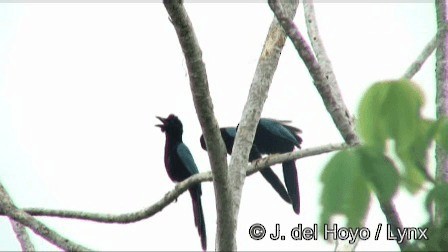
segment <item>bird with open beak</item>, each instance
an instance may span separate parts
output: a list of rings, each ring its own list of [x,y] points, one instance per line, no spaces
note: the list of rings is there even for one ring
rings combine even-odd
[[[180,182],[199,172],[192,156],[187,146],[182,142],[183,125],[177,116],[170,114],[167,118],[155,117],[163,123],[155,125],[156,127],[160,127],[162,132],[164,132],[166,137],[165,144],[165,149],[164,160],[167,173],[171,180],[175,182]],[[201,184],[197,184],[189,189],[193,205],[194,220],[201,240],[201,245],[203,250],[206,251],[206,232],[201,200],[202,191],[201,188]]]

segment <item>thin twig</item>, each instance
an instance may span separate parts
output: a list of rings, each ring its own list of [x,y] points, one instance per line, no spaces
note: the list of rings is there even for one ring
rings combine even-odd
[[[134,212],[123,214],[115,214],[93,213],[76,211],[66,210],[53,210],[37,208],[27,208],[22,210],[34,216],[40,216],[55,217],[75,219],[86,220],[104,223],[114,223],[125,224],[137,222],[151,217],[161,211],[191,187],[199,183],[207,181],[212,181],[213,179],[212,173],[209,171],[196,174],[179,183],[170,191],[163,196],[163,198],[147,208]]]
[[[403,75],[402,78],[412,79],[414,75],[418,72],[429,57],[436,48],[438,43],[437,42],[437,36],[434,36],[429,43],[428,43],[420,54],[417,58],[408,68]]]
[[[315,14],[313,0],[308,0],[304,2],[304,12],[308,35],[315,54],[323,73],[326,77],[328,87],[331,91],[335,100],[337,101],[337,105],[344,109],[340,112],[345,112],[346,117],[342,114],[332,116],[336,126],[340,125],[338,128],[342,135],[347,134],[353,134],[355,137],[353,142],[360,142],[354,130],[354,120],[350,115],[342,98],[336,78],[335,74],[334,74],[331,62],[327,54],[320,35]],[[336,241],[335,251],[344,250],[354,251],[359,241],[359,236],[357,236],[354,243],[338,242]],[[324,100],[325,101],[324,95],[321,95]],[[337,120],[334,118],[340,118]],[[343,133],[345,131],[348,133]],[[348,139],[344,137],[344,139]]]
[[[324,69],[328,71],[327,75],[331,78],[330,82],[337,83],[334,72],[332,71],[332,67],[331,62],[327,54],[322,40],[320,36],[314,9],[314,5],[312,0],[305,0],[304,3],[304,13],[306,21],[308,36],[310,39],[312,47],[320,66]]]
[[[66,210],[56,210],[36,208],[26,208],[22,210],[31,215],[36,216],[40,216],[66,218],[86,220],[104,223],[119,223],[124,224],[136,222],[150,217],[159,212],[176,199],[189,188],[195,185],[195,184],[207,181],[212,181],[213,178],[211,172],[203,172],[190,177],[187,179],[179,183],[161,199],[151,206],[136,212],[121,214],[112,214],[94,213]],[[295,151],[288,153],[271,155],[261,159],[254,161],[248,166],[247,175],[248,176],[264,168],[285,162],[286,161],[299,159],[349,148],[351,147],[344,143],[332,144]],[[0,214],[5,214],[0,208]]]
[[[27,232],[25,227],[21,224],[17,222],[12,219],[10,219],[10,220],[13,230],[14,231],[23,251],[35,251],[35,248],[32,242],[31,241],[29,234]]]
[[[53,244],[57,246],[62,249],[70,251],[89,251],[89,249],[77,244],[62,236],[53,230],[49,228],[44,224],[29,214],[22,210],[17,208],[14,204],[11,198],[1,183],[0,184],[0,210],[6,215],[15,221],[29,228],[34,232]]]

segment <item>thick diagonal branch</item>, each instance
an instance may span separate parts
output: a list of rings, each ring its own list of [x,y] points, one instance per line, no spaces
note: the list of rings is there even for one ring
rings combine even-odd
[[[283,13],[280,6],[277,1],[270,1],[269,4],[274,13],[282,25],[308,69],[328,111],[332,117],[335,124],[339,130],[345,141],[349,144],[359,143],[359,139],[354,129],[354,121],[344,103],[329,59],[326,52],[319,34],[312,1],[307,1],[304,5],[307,28],[308,28],[308,34],[317,57],[316,59],[313,53],[301,34],[292,20],[286,17]],[[402,225],[399,217],[392,202],[385,203],[380,201],[383,212],[388,220],[401,229]]]
[[[89,251],[89,249],[77,244],[62,236],[53,230],[49,228],[44,224],[29,214],[22,210],[17,208],[14,204],[11,198],[1,183],[0,184],[0,210],[6,215],[15,221],[29,228],[34,232],[48,241],[62,249],[70,251]]]
[[[217,214],[217,230],[218,250],[226,248],[219,245],[221,241],[225,242],[230,239],[229,237],[236,228],[236,223],[230,220],[236,219],[231,208],[233,200],[232,195],[232,189],[229,180],[225,147],[219,130],[219,126],[214,114],[212,101],[210,95],[205,65],[202,59],[202,52],[200,48],[188,15],[181,1],[171,1],[165,0],[164,4],[173,25],[176,31],[185,59],[188,70],[191,90],[196,111],[202,130],[205,141],[208,148],[208,154],[212,172],[215,179],[214,184]]]
[[[247,100],[242,113],[232,152],[233,154],[229,166],[230,180],[234,195],[233,208],[236,218],[238,215],[244,181],[246,175],[244,171],[246,167],[250,149],[255,135],[255,131],[271,84],[275,72],[278,65],[279,59],[286,40],[286,35],[274,17],[272,22],[260,56],[254,76],[252,81]],[[287,16],[293,18],[296,12],[298,4],[297,0],[283,1]],[[236,250],[236,239],[231,242],[231,246],[226,246],[225,250]],[[233,219],[231,221],[237,223],[237,219]],[[235,232],[232,236],[235,238]]]
[[[313,80],[315,86],[322,98],[324,105],[332,118],[336,126],[340,132],[346,143],[351,144],[359,143],[359,139],[355,132],[354,127],[353,120],[347,108],[344,103],[337,84],[336,79],[331,68],[330,62],[326,55],[322,45],[320,42],[315,42],[316,52],[319,56],[321,62],[325,62],[323,65],[316,59],[311,49],[293,22],[292,19],[286,16],[281,6],[278,1],[269,0],[269,4],[277,19],[292,42],[307,68]],[[316,20],[308,17],[307,22],[313,29],[310,29],[311,34],[313,31],[312,40],[320,40],[317,31]]]

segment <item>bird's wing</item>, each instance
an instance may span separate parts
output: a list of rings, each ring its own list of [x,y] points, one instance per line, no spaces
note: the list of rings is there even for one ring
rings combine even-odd
[[[177,153],[181,161],[191,174],[195,174],[199,172],[197,167],[195,163],[192,155],[188,148],[184,143],[180,143],[177,147]]]
[[[283,120],[271,118],[263,117],[264,118],[260,118],[260,120],[263,119],[274,121],[282,124],[287,124],[293,122],[290,120]]]
[[[223,130],[231,137],[235,138],[236,134],[236,128],[234,127],[226,127],[221,129]]]
[[[232,154],[232,151],[236,134],[236,128],[234,127],[223,127],[225,128],[220,128],[222,138],[225,144],[227,153],[230,155]]]
[[[286,140],[291,141],[295,145],[299,147],[302,141],[300,140],[302,140],[297,134],[301,132],[300,130],[294,127],[280,123],[282,122],[277,120],[271,119],[263,118],[259,120],[259,125],[260,125],[273,134]]]
[[[294,134],[298,134],[302,133],[302,130],[293,126],[287,124],[289,124],[293,122],[290,120],[282,120],[270,118],[261,118],[260,121],[262,120],[266,120],[275,122],[280,124],[287,128],[292,132],[296,133]]]
[[[297,143],[295,143],[296,146],[300,148],[300,144],[301,144],[303,140],[302,139],[299,135],[299,134],[303,132],[299,129],[295,127],[289,125],[283,124],[281,125],[285,127],[293,134],[294,137],[297,141]]]

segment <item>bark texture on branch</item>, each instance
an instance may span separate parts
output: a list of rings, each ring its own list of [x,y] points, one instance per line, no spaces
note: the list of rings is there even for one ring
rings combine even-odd
[[[435,1],[437,25],[437,35],[438,45],[436,51],[436,115],[437,119],[448,116],[448,41],[448,28],[447,5],[446,1],[442,0],[443,1]],[[436,144],[436,180],[439,182],[448,182],[448,153],[440,146]],[[441,212],[443,208],[441,208],[436,205],[436,209],[435,216],[436,224],[440,225],[442,218],[446,213]]]
[[[17,222],[12,219],[10,219],[11,224],[14,231],[23,251],[35,251],[35,249],[33,243],[32,243],[29,235],[27,232],[25,227],[21,224]]]
[[[230,182],[233,189],[233,198],[232,207],[235,219],[229,220],[235,223],[236,227],[243,185],[246,176],[245,172],[250,149],[251,149],[259,119],[275,72],[286,40],[286,35],[274,17],[270,26],[269,31],[262,50],[250,88],[248,97],[242,113],[232,152],[233,154],[229,164]],[[291,18],[294,18],[298,5],[298,0],[286,0],[282,2],[285,9],[286,15]],[[224,250],[237,250],[236,243],[236,228],[233,232],[233,241],[231,241],[230,246],[226,246]]]
[[[236,223],[230,220],[237,219],[230,207],[233,201],[232,194],[232,190],[229,180],[225,147],[219,130],[219,126],[214,114],[212,101],[210,95],[206,70],[204,62],[202,60],[202,52],[194,32],[192,24],[181,0],[172,1],[166,0],[164,4],[173,25],[175,29],[184,55],[188,71],[190,82],[190,86],[196,111],[202,130],[205,141],[208,148],[208,154],[212,172],[214,177],[214,189],[216,202],[217,216],[217,221],[216,242],[218,250],[226,250],[231,248],[222,244],[228,244],[232,237],[232,233],[236,228]]]
[[[402,231],[402,233],[404,229],[401,220],[394,204],[392,200],[388,201],[390,202],[381,202],[380,200],[380,206],[386,218],[388,224],[390,225],[392,233],[394,234],[394,236],[398,237],[398,229]],[[408,238],[407,237],[403,237],[403,241],[401,243],[397,242],[398,246],[399,246],[401,251],[403,251],[409,244]]]
[[[448,66],[447,62],[448,58],[448,46],[447,9],[446,1],[435,1],[436,7],[437,27],[438,25],[437,38],[439,42],[436,51],[436,113],[437,119],[448,115]],[[436,149],[436,161],[437,167],[436,176],[439,181],[448,181],[448,159],[445,151],[438,146]]]
[[[312,0],[307,1],[304,5],[305,14],[308,33],[316,58],[311,49],[292,20],[285,16],[278,0],[270,0],[269,5],[282,26],[288,35],[308,69],[316,87],[322,98],[324,103],[334,122],[347,144],[358,144],[360,140],[355,131],[354,120],[345,105],[339,90],[337,82],[328,57],[319,34],[313,6]],[[399,228],[403,228],[397,212],[392,201],[387,204],[380,202],[382,210],[388,220]],[[420,65],[424,63],[424,58],[422,62],[418,62],[405,73],[411,75],[418,71]],[[426,55],[430,49],[426,48],[421,57],[427,56]]]
[[[431,39],[431,40],[425,47],[418,57],[417,58],[408,68],[402,77],[408,79],[412,79],[417,72],[418,72],[429,57],[436,48],[438,44],[437,35]]]
[[[69,251],[91,251],[83,246],[77,244],[62,236],[53,230],[49,228],[44,224],[29,214],[22,210],[17,208],[14,204],[11,198],[1,183],[0,184],[0,209],[5,215],[9,217],[13,220],[29,228],[38,235],[42,237],[51,243],[60,248]]]
[[[316,42],[320,40],[314,15],[314,13],[308,13],[307,22],[310,27],[311,39],[313,41],[320,59],[324,64],[321,65],[314,55],[312,50],[305,40],[292,20],[292,19],[286,16],[278,0],[270,0],[269,5],[277,19],[292,42],[307,68],[313,80],[315,86],[322,98],[324,104],[340,133],[347,144],[355,144],[359,143],[359,139],[354,129],[354,121],[343,100],[328,58],[326,55],[322,42]],[[311,2],[308,1],[308,6],[307,11],[311,10],[310,6]]]

